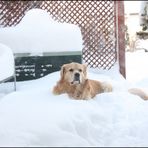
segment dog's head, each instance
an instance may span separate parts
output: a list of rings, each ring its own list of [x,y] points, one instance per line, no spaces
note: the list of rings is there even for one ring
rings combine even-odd
[[[69,64],[64,64],[61,69],[61,79],[71,84],[71,85],[80,84],[84,83],[86,79],[87,75],[87,66],[85,64],[81,64],[73,62]]]

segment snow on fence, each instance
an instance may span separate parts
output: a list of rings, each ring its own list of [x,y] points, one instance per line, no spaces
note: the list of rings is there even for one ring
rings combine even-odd
[[[125,58],[124,35],[124,14],[123,1],[0,1],[0,11],[1,9],[0,25],[1,27],[14,26],[18,24],[27,11],[33,8],[40,8],[48,11],[49,14],[56,20],[60,22],[65,22],[74,24],[78,25],[81,29],[82,34],[83,38],[83,44],[82,55],[83,61],[92,67],[96,67],[106,69],[110,69],[118,60],[120,67],[120,71],[125,77]]]

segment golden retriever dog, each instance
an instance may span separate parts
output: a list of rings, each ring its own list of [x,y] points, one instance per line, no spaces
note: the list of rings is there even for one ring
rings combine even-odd
[[[56,95],[60,95],[61,94],[66,93],[70,96],[69,97],[76,99],[81,99],[85,100],[88,99],[93,98],[98,94],[106,92],[112,92],[113,90],[113,88],[111,84],[107,82],[102,82],[94,80],[91,80],[87,78],[87,67],[85,64],[81,64],[73,62],[72,63],[66,64],[63,65],[60,72],[61,77],[60,79],[54,87],[53,89],[53,93]],[[134,94],[139,96],[145,100],[148,99],[148,97],[142,90],[135,88],[129,90],[130,93]]]

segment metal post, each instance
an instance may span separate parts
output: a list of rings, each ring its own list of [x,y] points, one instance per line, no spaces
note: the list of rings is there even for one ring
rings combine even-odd
[[[13,78],[14,76],[14,91],[16,91],[16,75],[14,74]]]

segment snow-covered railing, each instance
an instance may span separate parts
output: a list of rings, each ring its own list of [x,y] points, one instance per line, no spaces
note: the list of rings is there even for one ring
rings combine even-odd
[[[16,90],[15,74],[15,69],[14,58],[13,53],[11,49],[5,45],[0,43],[0,83],[8,80],[12,78],[14,78],[14,86]]]

